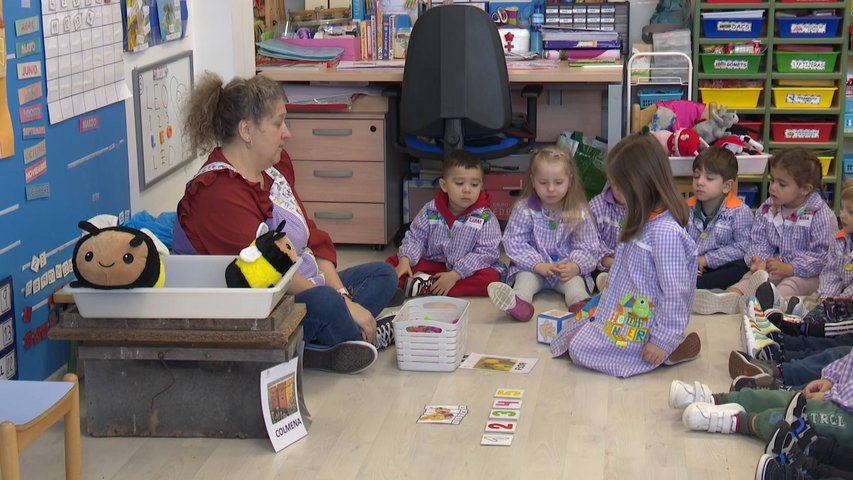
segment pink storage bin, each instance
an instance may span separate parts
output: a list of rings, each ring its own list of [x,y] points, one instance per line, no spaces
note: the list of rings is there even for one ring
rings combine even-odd
[[[334,47],[345,48],[341,60],[348,61],[357,61],[361,60],[361,46],[359,37],[346,36],[345,37],[335,38],[311,39],[287,38],[281,39],[282,42],[304,47]]]

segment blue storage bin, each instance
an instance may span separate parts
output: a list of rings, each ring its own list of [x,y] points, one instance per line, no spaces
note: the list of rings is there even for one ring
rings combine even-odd
[[[853,154],[845,154],[843,161],[843,172],[845,176],[845,180],[849,179],[849,178],[853,177]]]
[[[837,16],[809,16],[805,17],[781,17],[777,18],[778,29],[778,36],[785,38],[821,38],[834,37],[838,34],[839,26],[843,17]]]
[[[657,86],[655,87],[641,87],[637,94],[639,104],[641,108],[646,108],[658,102],[673,100],[680,100],[683,98],[684,92],[682,88],[677,86],[670,87],[664,86]]]
[[[703,18],[702,20],[705,33],[704,36],[708,38],[750,38],[760,37],[765,19],[763,18],[739,18],[719,19],[715,18],[711,19]]]
[[[738,188],[737,194],[740,199],[748,206],[755,209],[758,205],[759,193],[759,189],[757,185],[751,184],[741,184]]]

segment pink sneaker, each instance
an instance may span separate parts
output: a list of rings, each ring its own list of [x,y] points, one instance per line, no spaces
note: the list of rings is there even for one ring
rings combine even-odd
[[[534,309],[533,305],[514,294],[512,287],[506,284],[499,282],[492,282],[487,288],[490,298],[495,306],[500,310],[505,312],[517,320],[524,322],[530,321],[534,313]]]

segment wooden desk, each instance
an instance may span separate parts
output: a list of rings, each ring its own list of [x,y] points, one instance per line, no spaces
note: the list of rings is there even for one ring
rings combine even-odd
[[[548,93],[547,102],[552,105],[559,104],[560,89],[592,88],[606,91],[602,107],[606,114],[602,118],[601,133],[607,137],[611,147],[621,139],[623,129],[622,112],[622,98],[623,66],[607,66],[569,67],[566,62],[562,62],[558,68],[538,70],[509,70],[509,81],[514,84],[527,84],[536,83],[543,84]],[[291,69],[263,70],[259,73],[280,82],[349,82],[372,83],[402,83],[403,67],[396,68],[340,69],[335,68],[318,71]]]

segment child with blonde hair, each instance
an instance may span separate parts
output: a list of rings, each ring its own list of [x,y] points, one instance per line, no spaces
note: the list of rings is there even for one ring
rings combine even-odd
[[[563,328],[551,345],[552,354],[556,357],[567,353],[575,364],[618,377],[628,377],[650,371],[663,363],[674,364],[694,359],[702,347],[697,333],[683,335],[691,313],[697,267],[697,247],[684,228],[688,221],[688,208],[673,183],[672,172],[667,154],[655,138],[647,134],[634,134],[620,141],[605,157],[605,168],[609,184],[625,198],[626,212],[624,225],[607,284],[595,310],[589,310],[590,320],[573,322]]]
[[[599,262],[599,239],[595,224],[590,214],[576,164],[570,152],[557,146],[549,146],[534,153],[531,160],[530,173],[519,200],[514,206],[503,236],[504,249],[510,260],[508,280],[513,286],[498,281],[488,286],[489,295],[495,306],[520,321],[529,321],[535,312],[532,303],[534,295],[546,287],[563,293],[567,305],[571,306],[589,298],[592,287],[590,273]]]

